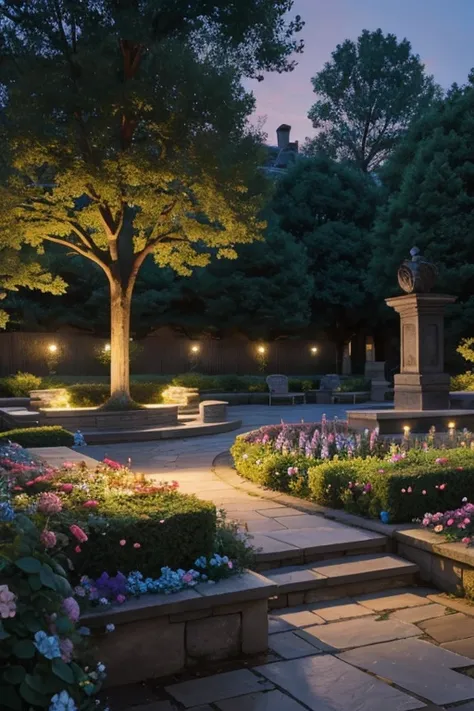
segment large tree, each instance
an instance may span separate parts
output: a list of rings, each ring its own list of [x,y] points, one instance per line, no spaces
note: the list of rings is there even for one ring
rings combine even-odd
[[[279,181],[273,201],[273,207],[280,220],[280,228],[306,247],[310,273],[314,281],[311,322],[314,328],[324,330],[338,348],[338,362],[342,363],[342,347],[349,342],[359,327],[370,321],[370,299],[365,280],[369,253],[369,237],[375,214],[379,191],[374,179],[350,164],[337,162],[326,156],[302,159]]]
[[[241,88],[241,76],[258,77],[262,70],[288,71],[293,65],[290,55],[301,48],[294,36],[301,26],[300,18],[285,19],[293,0],[119,0],[9,0],[0,5],[2,38],[0,76],[5,119],[2,124],[4,177],[0,194],[0,244],[15,247],[25,243],[41,250],[45,242],[56,243],[96,264],[108,279],[111,307],[111,397],[123,406],[129,401],[129,344],[131,299],[139,270],[150,254],[160,266],[169,266],[184,275],[208,263],[210,256],[235,258],[235,244],[251,242],[261,235],[260,195],[247,189],[260,160],[258,153],[259,137],[250,131],[246,120],[253,107],[253,98]]]
[[[432,78],[426,75],[420,57],[412,53],[410,43],[405,39],[399,42],[394,34],[385,35],[379,29],[373,32],[364,30],[357,41],[345,40],[332,54],[332,58],[312,80],[314,92],[317,96],[317,101],[311,108],[308,115],[318,132],[315,138],[308,141],[305,147],[307,154],[314,154],[321,150],[334,158],[353,161],[361,169],[366,172],[376,169],[388,156],[403,136],[411,122],[423,112],[440,93]]]
[[[474,71],[465,87],[454,87],[445,100],[413,125],[406,138],[387,163],[381,175],[387,190],[387,202],[378,214],[373,234],[373,259],[371,265],[371,282],[377,301],[397,292],[396,273],[401,260],[408,258],[410,249],[415,245],[440,268],[436,291],[458,295],[458,302],[449,309],[450,317],[447,321],[447,329],[454,346],[461,336],[473,336],[474,300],[473,292],[474,274],[474,115]]]

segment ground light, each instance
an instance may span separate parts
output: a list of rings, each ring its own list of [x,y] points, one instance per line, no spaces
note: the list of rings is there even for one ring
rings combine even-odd
[[[53,343],[48,345],[48,349],[49,353],[53,354],[57,352],[58,348],[59,347],[55,344]]]
[[[313,356],[317,355],[318,351],[318,348],[316,346],[312,346],[310,349],[310,351]]]

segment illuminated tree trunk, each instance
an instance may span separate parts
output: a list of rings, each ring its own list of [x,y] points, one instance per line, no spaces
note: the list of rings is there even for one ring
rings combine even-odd
[[[110,284],[111,318],[111,381],[110,404],[123,406],[130,402],[130,375],[129,371],[130,363],[129,354],[130,332],[131,299],[133,287],[129,282],[125,288],[118,279],[111,279]]]

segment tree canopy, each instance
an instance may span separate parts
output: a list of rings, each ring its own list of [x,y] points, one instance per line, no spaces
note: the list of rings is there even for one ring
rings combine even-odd
[[[471,336],[474,314],[474,297],[471,290],[474,280],[474,244],[472,237],[474,230],[474,75],[471,75],[470,83],[462,88],[454,87],[447,98],[415,123],[398,149],[387,163],[382,174],[388,190],[387,200],[378,215],[373,234],[372,282],[377,300],[397,292],[396,279],[397,267],[415,245],[421,249],[423,255],[435,262],[440,270],[435,291],[457,295],[459,301],[450,308],[447,326],[452,342],[458,343],[460,336]]]
[[[356,42],[345,40],[332,54],[332,58],[312,80],[314,92],[317,96],[317,100],[310,110],[308,116],[319,131],[315,138],[309,140],[305,147],[306,152],[312,155],[322,150],[333,158],[352,161],[365,172],[374,170],[385,161],[405,133],[411,122],[424,111],[440,93],[431,76],[427,76],[419,56],[412,53],[410,42],[405,39],[399,42],[394,34],[385,35],[379,29],[373,32],[364,30]]]
[[[2,59],[0,66],[1,98],[4,105],[3,137],[3,178],[0,193],[0,246],[18,248],[25,243],[41,252],[45,242],[61,245],[95,263],[108,279],[111,300],[112,394],[128,398],[128,351],[131,297],[140,268],[150,254],[161,268],[167,266],[184,275],[209,262],[211,256],[234,258],[235,245],[249,243],[261,236],[263,225],[259,215],[263,195],[249,188],[260,160],[260,137],[248,128],[247,119],[253,107],[253,97],[242,89],[240,79],[267,70],[286,71],[294,66],[290,55],[301,48],[294,36],[301,27],[301,19],[287,20],[292,0],[201,0],[191,3],[186,0],[52,0],[12,0],[1,5]]]

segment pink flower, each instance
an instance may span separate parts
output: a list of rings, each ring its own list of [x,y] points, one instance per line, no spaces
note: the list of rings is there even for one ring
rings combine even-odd
[[[192,573],[188,572],[183,575],[182,579],[184,583],[188,584],[192,582],[194,578],[193,577]]]
[[[125,539],[121,539],[119,542],[119,545],[123,547],[124,546],[126,545],[126,541]]]
[[[159,520],[161,521],[158,523],[163,524],[165,523],[165,520]]]
[[[469,525],[471,522],[472,521],[468,518],[465,518],[463,522],[464,524]]]
[[[133,545],[134,550],[135,549],[139,549],[141,548],[141,544],[137,542],[136,541]]]
[[[466,536],[467,537],[462,538],[462,543],[468,545],[471,543],[471,538]]]
[[[113,469],[118,470],[122,468],[121,464],[115,461],[108,458],[104,458],[102,462],[108,466],[108,467]]]
[[[60,513],[62,509],[62,503],[60,498],[56,494],[49,492],[43,492],[40,496],[38,500],[37,509],[39,512],[49,516]]]
[[[426,490],[422,490],[422,495],[426,495],[427,493],[427,491]]]
[[[122,604],[124,601],[125,603],[126,597],[122,594],[118,594],[116,600],[119,604]]]
[[[99,504],[99,502],[95,500],[89,500],[83,503],[83,507],[90,508],[96,508]]]
[[[74,550],[77,554],[81,553],[82,550],[80,546],[78,545],[77,545]]]
[[[464,469],[464,467],[460,466],[461,467],[456,467],[456,471],[463,471]]]
[[[78,622],[80,615],[80,609],[78,604],[76,600],[72,597],[68,597],[63,600],[62,606],[65,613],[72,622]]]
[[[383,473],[386,471],[383,469],[378,469],[378,473]]]
[[[72,659],[74,646],[72,642],[69,638],[64,638],[60,640],[59,645],[61,653],[61,658],[63,662],[69,663]]]
[[[232,570],[233,568],[233,562],[230,560],[229,559],[227,566],[228,564],[228,568]]]
[[[74,463],[71,461],[65,461],[62,466],[63,468],[68,469],[74,468]]]
[[[447,485],[448,484],[441,484],[440,486],[439,484],[439,489],[442,491],[446,489]]]
[[[61,485],[60,490],[64,492],[65,493],[70,493],[73,491],[74,487],[72,483],[65,483]]]
[[[401,489],[401,493],[405,494],[406,492],[406,490],[407,489],[403,488]]]
[[[175,480],[174,479],[171,483],[171,487],[175,489],[179,488],[179,482]]]
[[[40,541],[47,549],[52,548],[56,545],[57,540],[56,535],[54,532],[44,529],[40,536]]]
[[[422,525],[426,527],[426,526],[430,525],[431,521],[430,518],[426,517],[422,520]]]
[[[407,489],[407,493],[412,493],[413,490],[411,486],[410,485]]]
[[[4,619],[11,618],[15,617],[16,613],[16,605],[15,601],[16,597],[13,592],[9,591],[8,585],[4,584],[5,585],[0,585],[0,618]]]
[[[435,460],[435,464],[436,463],[440,465],[446,465],[448,462],[448,458],[444,457],[440,457]]]
[[[454,519],[450,518],[447,522],[447,526],[452,526],[454,523]]]
[[[439,533],[443,531],[443,525],[439,524],[433,528],[436,533]]]
[[[288,476],[292,476],[297,474],[298,472],[298,467],[289,467],[287,471],[288,475]]]
[[[87,542],[88,538],[88,537],[84,531],[77,525],[76,524],[72,524],[69,529],[73,536],[81,543]]]

